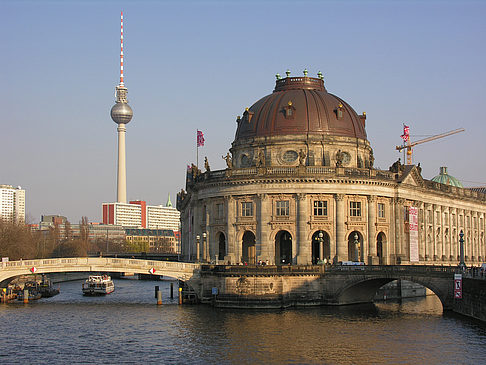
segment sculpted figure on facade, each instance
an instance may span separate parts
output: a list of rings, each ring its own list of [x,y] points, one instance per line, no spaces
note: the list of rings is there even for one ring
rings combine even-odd
[[[208,172],[210,171],[210,166],[208,160],[207,156],[206,158],[205,156],[205,160],[204,165],[207,173]]]
[[[305,165],[306,153],[301,149],[299,152],[299,164],[300,166],[304,166]]]
[[[265,165],[265,155],[263,150],[260,150],[258,154],[258,157],[256,162],[256,166],[259,167],[264,167]]]
[[[343,158],[344,158],[343,154],[341,150],[338,150],[336,154],[336,167],[342,167],[343,163]]]
[[[233,163],[232,158],[229,152],[228,152],[226,156],[222,156],[222,160],[223,158],[226,162],[227,167],[228,169],[232,169],[233,167]]]
[[[369,168],[372,169],[374,165],[374,161],[375,159],[373,154],[373,150],[370,150],[369,157]]]

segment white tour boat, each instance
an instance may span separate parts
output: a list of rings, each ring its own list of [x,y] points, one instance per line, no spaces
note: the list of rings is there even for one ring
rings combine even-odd
[[[84,295],[103,295],[108,294],[114,291],[114,284],[110,276],[106,275],[90,275],[88,279],[82,284],[82,290]]]

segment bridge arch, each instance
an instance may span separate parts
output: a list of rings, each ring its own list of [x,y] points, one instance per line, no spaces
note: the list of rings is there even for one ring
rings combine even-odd
[[[188,286],[192,286],[191,280],[194,275],[198,275],[200,268],[199,264],[186,263],[180,262],[160,261],[133,259],[94,257],[85,257],[81,258],[69,258],[47,259],[29,260],[5,262],[0,264],[0,286],[5,286],[14,278],[21,275],[27,275],[32,274],[33,270],[37,274],[44,274],[66,272],[103,272],[133,274],[149,274],[151,269],[155,270],[154,274],[170,277],[185,282]]]
[[[356,304],[373,302],[373,299],[379,288],[388,283],[395,280],[405,280],[419,284],[431,290],[440,300],[444,310],[450,309],[452,305],[452,288],[451,281],[446,279],[431,280],[429,276],[403,276],[399,275],[391,276],[381,276],[372,277],[354,276],[347,277],[347,282],[338,289],[334,294],[336,304]]]

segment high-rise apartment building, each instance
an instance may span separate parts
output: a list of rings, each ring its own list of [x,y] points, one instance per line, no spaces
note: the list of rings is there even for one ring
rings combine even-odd
[[[12,222],[21,223],[25,222],[25,191],[20,186],[16,188],[10,185],[0,185],[0,218],[6,221]]]
[[[112,224],[135,228],[162,229],[175,231],[179,231],[180,227],[180,213],[177,209],[173,207],[169,198],[166,205],[151,206],[147,205],[145,201],[141,200],[132,201],[128,204],[122,203],[103,203],[103,224]]]

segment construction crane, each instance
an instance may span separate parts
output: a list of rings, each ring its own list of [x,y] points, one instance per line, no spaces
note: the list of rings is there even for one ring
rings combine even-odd
[[[410,141],[409,128],[408,126],[404,125],[404,133],[400,136],[404,141],[403,145],[399,146],[396,146],[396,150],[401,151],[406,149],[406,165],[412,165],[412,147],[417,145],[448,136],[465,131],[465,129],[461,128],[440,134],[436,135],[423,139],[413,142]]]

